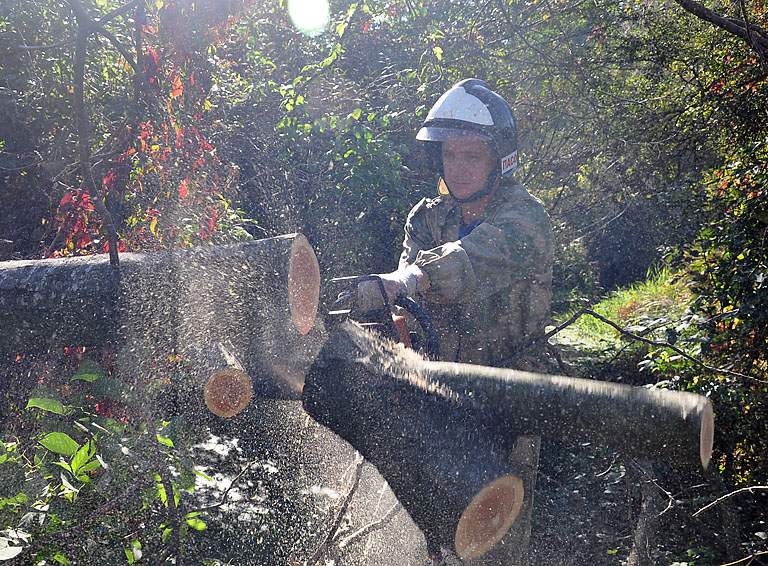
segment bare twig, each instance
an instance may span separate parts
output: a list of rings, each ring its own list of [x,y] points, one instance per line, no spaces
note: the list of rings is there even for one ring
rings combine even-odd
[[[720,566],[734,566],[740,564],[747,563],[747,565],[751,563],[755,558],[762,556],[768,556],[768,551],[760,551],[762,552],[757,552],[745,557],[735,561],[723,564]]]
[[[341,523],[360,482],[362,471],[365,461],[362,456],[358,456],[355,469],[353,483],[343,500],[334,520],[323,541],[318,547],[307,562],[308,565],[316,565],[324,555],[328,552],[330,544],[336,536]]]
[[[230,492],[238,483],[239,481],[250,468],[260,460],[253,460],[246,465],[233,479],[229,486],[222,495],[220,499],[217,503],[196,509],[195,511],[200,512],[208,511],[223,506],[226,502]]]
[[[517,355],[548,339],[574,323],[583,315],[589,315],[614,328],[622,335],[631,339],[657,347],[668,348],[686,359],[707,370],[712,372],[750,380],[763,384],[768,384],[768,381],[746,374],[723,368],[712,366],[692,356],[676,346],[666,341],[649,339],[625,329],[615,322],[589,308],[584,308],[574,314],[558,326],[546,333],[533,338],[518,348],[513,355]]]
[[[768,486],[751,486],[736,490],[725,495],[719,498],[695,512],[692,516],[695,517],[726,500],[738,494],[745,492],[753,493],[756,491],[768,491]]]
[[[111,214],[106,206],[94,179],[91,167],[89,119],[85,109],[84,82],[86,51],[89,34],[89,23],[81,20],[79,15],[74,62],[74,96],[73,105],[78,136],[80,167],[84,183],[92,195],[94,207],[102,218],[103,224],[109,240],[109,249],[110,263],[114,269],[119,269],[118,241],[116,228]],[[74,6],[80,3],[70,0],[70,5]],[[85,13],[84,9],[80,6],[81,11]],[[76,17],[79,12],[75,11]]]
[[[402,509],[402,505],[398,502],[395,502],[381,518],[366,525],[345,538],[339,543],[339,548],[342,550],[356,542],[360,541],[366,536],[386,526]]]

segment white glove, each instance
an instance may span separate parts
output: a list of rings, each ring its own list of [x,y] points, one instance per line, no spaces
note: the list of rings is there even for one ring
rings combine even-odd
[[[409,265],[392,272],[378,275],[382,283],[390,305],[394,305],[395,300],[401,295],[412,296],[420,289],[424,288],[426,276],[422,270],[416,265]],[[359,284],[357,290],[357,307],[361,312],[382,308],[384,304],[378,281],[370,279]]]

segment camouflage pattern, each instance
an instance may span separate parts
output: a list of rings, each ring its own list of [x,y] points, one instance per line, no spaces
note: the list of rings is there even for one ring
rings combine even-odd
[[[541,202],[513,181],[507,181],[498,188],[487,207],[485,219],[468,235],[459,240],[461,212],[458,204],[449,196],[421,200],[411,211],[407,220],[400,267],[415,262],[429,277],[429,289],[423,294],[426,309],[433,319],[441,338],[441,357],[445,360],[501,367],[517,366],[512,357],[513,350],[533,334],[542,332],[550,318],[553,250],[552,232],[549,218]]]

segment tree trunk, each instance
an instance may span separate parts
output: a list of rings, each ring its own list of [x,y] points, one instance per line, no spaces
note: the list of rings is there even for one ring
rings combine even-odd
[[[476,423],[454,395],[439,386],[422,381],[418,374],[409,374],[410,366],[386,366],[376,359],[363,357],[373,353],[367,346],[384,342],[351,326],[330,336],[319,359],[309,372],[303,391],[305,408],[312,417],[344,438],[378,469],[411,517],[424,533],[430,555],[438,556],[442,547],[455,549],[461,558],[473,558],[483,554],[503,537],[520,512],[525,493],[518,471],[490,439],[488,430]],[[414,352],[413,359],[421,360]]]
[[[714,428],[714,416],[711,402],[703,396],[690,393],[630,386],[608,382],[440,362],[422,365],[423,379],[447,386],[468,403],[473,404],[488,423],[494,423],[499,435],[510,437],[525,434],[539,434],[555,436],[572,443],[591,442],[608,446],[638,460],[656,459],[677,466],[701,465],[706,468],[711,457]]]
[[[152,375],[157,358],[175,354],[187,361],[194,382],[201,387],[211,375],[210,355],[223,343],[241,360],[244,370],[275,396],[282,394],[298,396],[297,388],[318,347],[314,329],[319,297],[319,268],[312,247],[301,234],[295,234],[244,243],[151,254],[121,254],[120,272],[113,270],[106,255],[32,261],[9,261],[0,264],[0,352],[9,353],[42,350],[61,345],[98,345],[110,342],[118,343],[122,359],[121,368],[135,374]]]
[[[575,442],[591,442],[606,445],[641,460],[659,458],[668,463],[706,465],[711,453],[713,418],[710,402],[699,395],[470,365],[426,361],[415,353],[347,323],[330,337],[308,375],[304,390],[304,406],[311,416],[349,442],[378,468],[415,522],[424,532],[432,552],[437,544],[451,546],[465,559],[482,555],[500,540],[512,524],[500,522],[499,517],[518,517],[521,504],[514,498],[500,500],[495,517],[474,515],[476,539],[473,553],[456,544],[461,541],[459,519],[473,514],[466,507],[481,487],[501,475],[510,475],[522,486],[523,469],[512,464],[509,456],[519,435],[551,434]],[[484,530],[483,524],[502,525],[497,531]],[[525,490],[514,487],[509,493],[525,495]]]
[[[12,257],[14,249],[14,245],[13,241],[4,239],[0,239],[0,261],[8,260]]]

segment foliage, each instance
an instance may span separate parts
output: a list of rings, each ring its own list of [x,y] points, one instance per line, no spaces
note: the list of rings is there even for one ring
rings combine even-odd
[[[637,0],[490,2],[374,0],[332,2],[326,33],[307,37],[293,27],[284,2],[162,0],[144,2],[106,19],[118,1],[10,0],[0,7],[0,238],[14,240],[17,258],[103,253],[107,244],[97,205],[105,201],[117,222],[121,252],[198,245],[303,231],[318,252],[324,277],[389,270],[396,264],[402,224],[410,205],[436,191],[412,136],[437,95],[459,79],[476,75],[489,81],[513,104],[518,122],[523,165],[519,179],[546,203],[557,237],[556,306],[564,313],[623,285],[596,308],[601,313],[644,336],[670,340],[708,363],[766,379],[768,335],[766,276],[768,117],[766,64],[749,44],[671,5]],[[0,557],[32,544],[43,559],[66,564],[63,548],[76,520],[114,499],[116,483],[98,484],[105,477],[133,474],[129,458],[118,457],[123,436],[132,442],[129,451],[141,460],[143,495],[121,501],[120,513],[165,517],[170,508],[153,474],[180,463],[180,443],[160,431],[164,416],[149,424],[129,419],[131,402],[118,403],[120,386],[103,363],[72,368],[66,356],[50,372],[65,377],[66,390],[33,392],[13,407],[24,414],[17,436],[4,439],[0,469],[29,477],[28,486],[1,499]],[[728,435],[718,439],[721,475],[732,483],[766,479],[766,385],[713,374],[665,349],[631,345],[606,326],[584,317],[571,330],[576,340],[609,350],[611,362],[643,371],[636,379],[709,394]],[[99,190],[89,191],[79,170],[74,101],[76,5],[83,5],[115,38],[92,32],[87,47],[84,88],[91,129],[89,151]],[[153,523],[150,538],[117,544],[119,559],[134,562],[163,546],[163,531]],[[768,25],[762,1],[712,5],[733,20]],[[665,255],[677,260],[635,286]],[[147,376],[141,392],[161,388],[160,378]],[[188,536],[193,524],[177,524],[174,536]],[[132,525],[115,524],[114,540]]]

